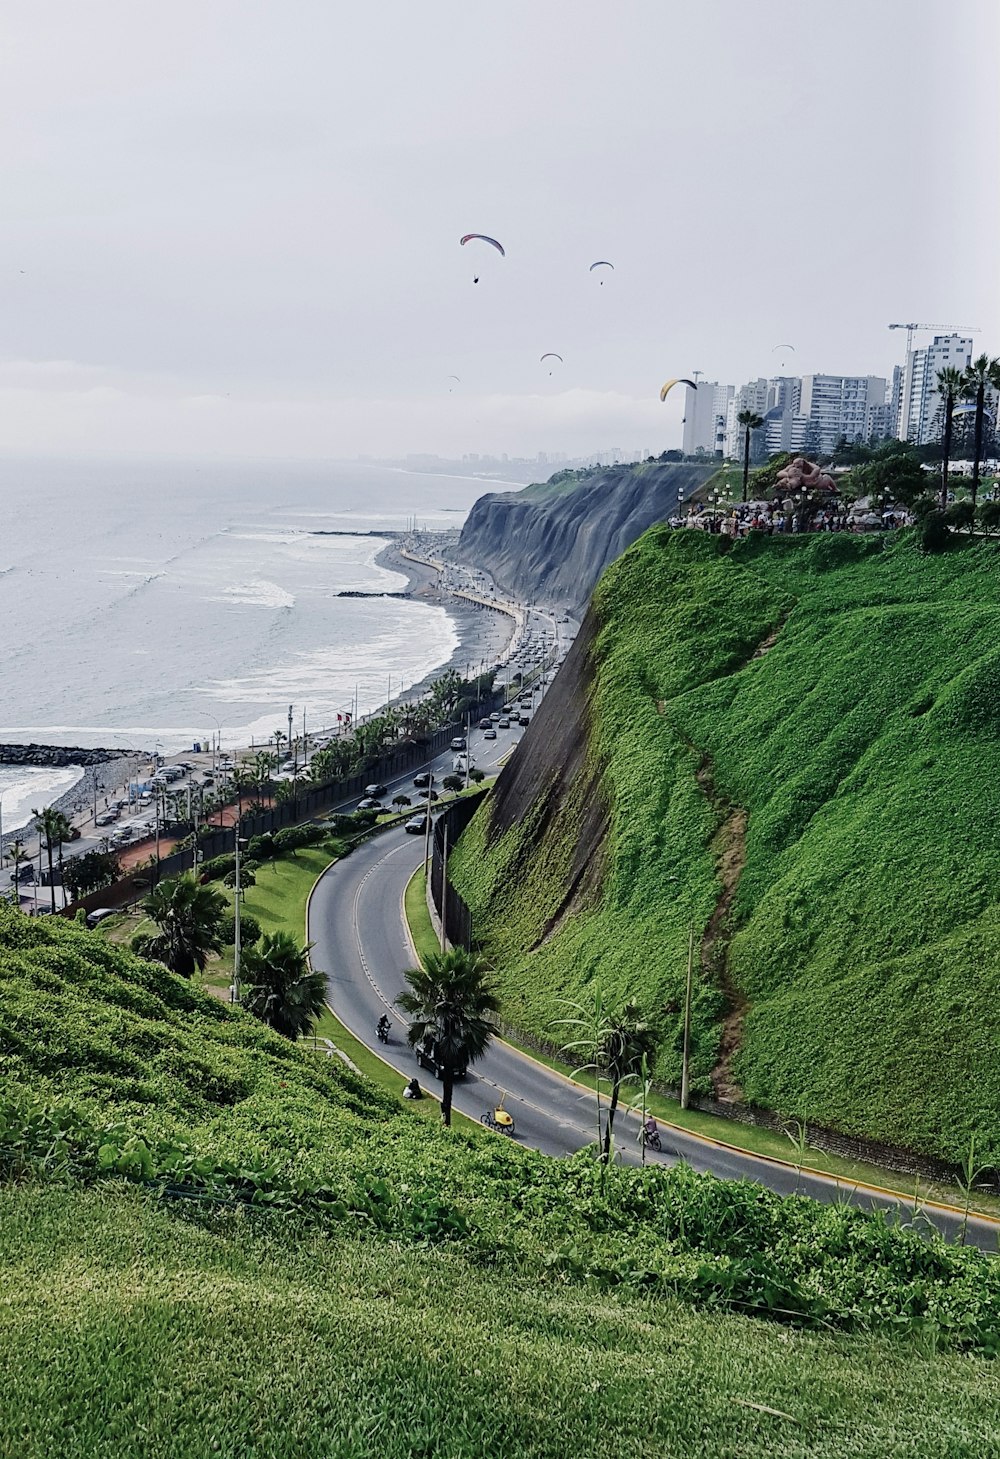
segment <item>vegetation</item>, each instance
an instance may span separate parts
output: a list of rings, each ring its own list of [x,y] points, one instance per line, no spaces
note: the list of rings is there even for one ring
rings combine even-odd
[[[221,924],[225,909],[225,897],[210,885],[201,884],[193,872],[186,872],[157,884],[143,904],[143,910],[159,930],[144,943],[143,954],[161,961],[173,972],[190,978],[196,970],[203,971],[209,954],[221,950]]]
[[[326,996],[326,979],[323,973],[309,968],[308,947],[301,946],[288,932],[263,933],[258,944],[247,946],[242,965],[245,986],[241,1002],[247,1010],[277,1032],[293,1040],[308,1034],[325,1006]]]
[[[69,838],[71,829],[69,819],[53,805],[38,810],[32,807],[32,814],[35,818],[34,829],[40,837],[46,853],[48,865],[51,905],[51,912],[56,912],[54,865],[53,856],[57,850],[61,877],[63,864],[62,847]]]
[[[10,1374],[3,1415],[21,1456],[90,1456],[110,1439],[121,1456],[328,1452],[395,1455],[488,1453],[563,1456],[603,1435],[601,1453],[624,1455],[743,1451],[841,1456],[897,1453],[902,1431],[912,1452],[988,1453],[999,1391],[989,1355],[1000,1345],[1000,1272],[991,1260],[846,1206],[825,1207],[679,1169],[597,1167],[586,1158],[556,1163],[491,1137],[436,1128],[335,1061],[317,1057],[178,977],[77,926],[0,909],[5,998],[0,1008],[0,1231],[9,1293],[0,1322],[0,1358]]]
[[[596,1077],[598,1140],[602,1162],[607,1165],[612,1159],[614,1123],[623,1087],[627,1082],[646,1081],[655,1061],[658,1038],[656,1030],[647,1020],[638,1005],[629,1001],[620,1009],[608,1008],[598,987],[589,1005],[577,1005],[573,1016],[560,1021],[578,1035],[563,1047],[567,1054],[583,1058],[576,1072],[593,1072]],[[608,1083],[610,1093],[602,1130],[601,1109],[601,1082]]]
[[[742,502],[748,501],[747,489],[750,463],[751,440],[752,433],[764,425],[764,418],[752,410],[746,409],[739,412],[736,422],[744,429],[744,441],[742,475]]]
[[[63,878],[69,897],[74,900],[115,881],[121,876],[121,867],[117,855],[113,852],[95,850],[72,858],[63,870]]]
[[[679,1085],[687,930],[693,924],[701,941],[692,1008],[692,1092],[725,1092],[792,1116],[960,1162],[974,1132],[982,1165],[1000,1161],[1000,1069],[993,1055],[1000,1033],[1000,968],[996,938],[1000,853],[993,832],[1000,794],[1000,658],[997,653],[1000,583],[994,542],[953,540],[929,557],[909,533],[888,540],[819,535],[742,541],[724,556],[711,536],[653,528],[608,571],[594,596],[598,627],[590,701],[561,707],[586,727],[588,760],[599,769],[612,816],[608,838],[592,851],[602,869],[599,888],[564,914],[581,808],[570,797],[547,801],[500,837],[491,836],[488,802],[463,837],[449,863],[494,967],[508,1023],[550,1041],[562,1006],[598,979],[611,1003],[639,1000],[662,1025],[658,1076],[669,1088]]]
[[[975,402],[973,458],[973,468],[971,482],[971,501],[975,508],[980,478],[980,471],[983,454],[986,391],[1000,392],[1000,360],[981,354],[968,366],[963,375],[962,386],[964,395]]]
[[[451,1122],[454,1080],[463,1069],[482,1058],[493,1036],[493,1019],[499,1010],[499,1003],[488,981],[484,960],[460,948],[428,955],[421,966],[408,970],[404,976],[408,987],[395,1001],[410,1018],[408,1038],[411,1047],[430,1046],[441,1069],[442,1090],[441,1107],[443,1124],[447,1127]]]

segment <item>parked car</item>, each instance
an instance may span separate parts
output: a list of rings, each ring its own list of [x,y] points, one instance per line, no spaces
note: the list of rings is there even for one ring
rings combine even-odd
[[[427,819],[426,815],[413,816],[404,823],[404,831],[409,834],[418,834],[422,835],[426,833],[427,823]]]
[[[96,908],[86,914],[86,924],[88,928],[92,929],[96,927],[103,921],[110,917],[117,915],[116,909],[108,908]]]
[[[438,1056],[438,1047],[436,1041],[428,1035],[415,1047],[415,1054],[419,1066],[430,1071],[438,1078],[442,1077],[443,1069]],[[463,1067],[454,1071],[454,1078],[464,1078],[467,1072],[467,1068]]]

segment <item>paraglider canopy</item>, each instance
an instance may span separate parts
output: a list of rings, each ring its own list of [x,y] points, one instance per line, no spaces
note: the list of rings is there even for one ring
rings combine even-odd
[[[547,352],[540,357],[540,362],[543,362],[549,358],[557,360],[561,363],[564,363],[562,356],[554,352]],[[549,373],[551,377],[552,372],[550,369]]]
[[[684,384],[695,390],[698,388],[696,382],[683,377],[669,379],[662,387],[660,393],[661,402],[665,401],[667,395],[673,386],[679,383]]]
[[[505,256],[505,250],[499,241],[489,236],[476,233],[470,233],[461,237],[460,242],[463,246],[471,241],[477,240],[485,242],[493,247],[503,256]]]
[[[609,260],[598,260],[590,265],[589,271],[592,272],[597,269],[606,267],[614,271],[614,266]],[[603,278],[599,281],[602,287],[603,285]]]

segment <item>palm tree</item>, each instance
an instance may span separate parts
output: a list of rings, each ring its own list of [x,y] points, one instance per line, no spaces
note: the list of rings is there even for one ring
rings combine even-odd
[[[598,986],[587,1004],[571,1003],[572,1015],[557,1022],[575,1029],[579,1036],[564,1046],[565,1052],[584,1059],[575,1072],[591,1071],[596,1075],[598,1146],[602,1163],[610,1163],[614,1124],[623,1082],[649,1076],[654,1066],[659,1038],[658,1031],[646,1021],[640,1008],[629,1000],[617,1011],[608,1005]],[[611,1090],[607,1115],[602,1132],[601,1109],[601,1083],[609,1084]]]
[[[427,955],[426,966],[407,970],[403,975],[409,987],[395,1001],[410,1018],[408,1041],[412,1048],[428,1040],[432,1043],[442,1071],[442,1093],[441,1108],[443,1124],[450,1128],[454,1085],[456,1072],[481,1059],[490,1044],[495,1029],[489,1017],[499,1011],[499,1002],[487,976],[486,964],[480,957],[459,947],[447,952]]]
[[[280,931],[271,934],[265,933],[259,942],[243,951],[242,974],[245,984],[242,1002],[248,1011],[279,1033],[292,1040],[308,1033],[324,1008],[326,997],[326,982],[324,974],[310,968],[308,958],[309,945],[300,947],[290,932]]]
[[[226,900],[221,891],[209,884],[201,885],[194,872],[186,872],[158,884],[143,904],[143,910],[160,930],[151,939],[147,955],[161,961],[176,974],[190,978],[195,971],[204,969],[209,953],[222,951],[221,922],[226,909]]]
[[[955,403],[963,388],[963,375],[955,366],[948,366],[938,371],[936,385],[944,406],[943,455],[940,505],[942,511],[948,507],[948,474],[953,432],[954,409]]]
[[[1000,390],[1000,360],[988,356],[984,353],[967,366],[962,378],[962,392],[967,399],[974,399],[976,404],[973,467],[971,486],[971,501],[975,508],[979,485],[983,438],[983,425],[985,413],[985,398],[987,389]]]
[[[30,859],[25,849],[25,840],[20,836],[16,836],[11,839],[9,850],[5,854],[6,858],[13,866],[13,899],[15,904],[19,904],[19,871],[22,863]]]
[[[69,822],[63,813],[52,805],[39,810],[32,808],[32,815],[36,817],[34,828],[43,840],[48,862],[52,914],[56,912],[55,888],[53,864],[53,853],[58,846],[60,869],[62,869],[62,846],[69,837]]]
[[[751,435],[752,431],[760,428],[764,423],[763,417],[751,410],[743,410],[738,413],[737,420],[738,424],[744,428],[744,444],[742,490],[742,500],[745,504],[747,498]]]
[[[645,1020],[641,1009],[635,1003],[627,1002],[618,1013],[611,1015],[596,1053],[597,1066],[604,1071],[611,1085],[611,1093],[603,1141],[602,1160],[606,1163],[610,1162],[613,1134],[613,1127],[623,1082],[642,1076],[643,1070],[650,1073],[654,1065],[659,1037],[657,1030]]]

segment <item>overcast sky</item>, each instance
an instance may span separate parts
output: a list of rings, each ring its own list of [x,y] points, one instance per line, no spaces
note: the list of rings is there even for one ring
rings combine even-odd
[[[682,392],[660,406],[660,382],[696,370],[732,383],[777,372],[776,343],[795,344],[794,370],[888,374],[905,346],[890,320],[983,326],[976,344],[1000,354],[996,100],[1000,5],[981,0],[352,0],[6,0],[0,70],[0,451],[35,454],[336,457],[417,451],[533,453],[679,444]],[[502,239],[508,257],[457,242],[469,230]],[[615,273],[587,271],[596,258],[613,260]]]

